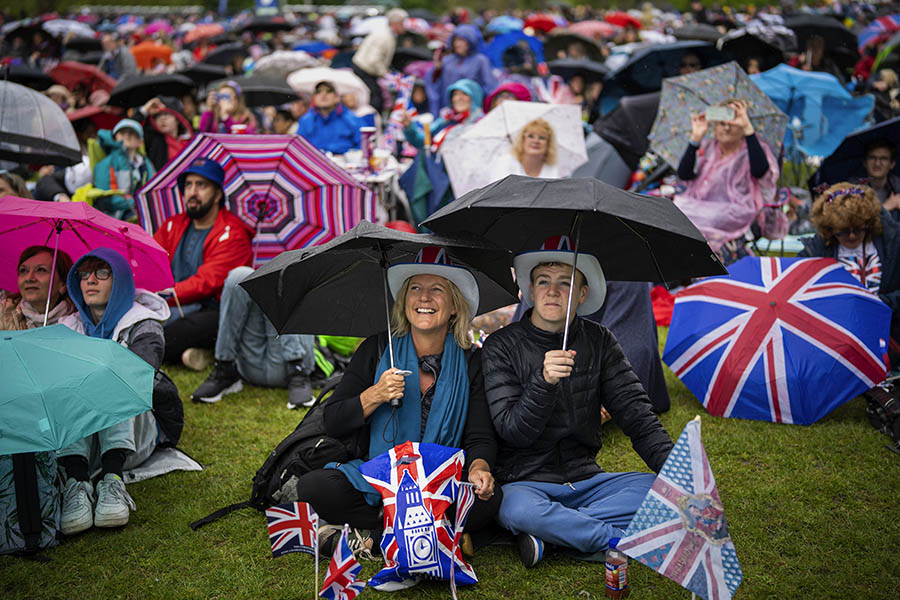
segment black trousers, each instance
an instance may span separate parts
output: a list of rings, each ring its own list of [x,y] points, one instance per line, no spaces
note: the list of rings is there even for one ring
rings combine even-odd
[[[380,116],[385,110],[384,104],[383,93],[375,77],[364,71],[355,65],[352,66],[353,71],[366,85],[370,91],[370,104]]]
[[[347,522],[351,527],[373,530],[379,534],[372,537],[378,539],[383,528],[383,520],[380,507],[373,507],[366,502],[362,493],[355,489],[345,475],[337,469],[318,469],[310,472],[300,477],[297,484],[299,501],[310,503],[322,519],[328,523],[339,525]],[[499,485],[495,485],[494,497],[487,501],[476,498],[468,517],[465,532],[475,532],[491,524],[500,506],[502,498],[502,491]]]
[[[202,310],[188,314],[183,317],[164,327],[165,341],[165,348],[164,363],[180,363],[182,354],[188,347],[214,349],[217,336],[219,313],[218,307],[214,309]],[[171,310],[178,311],[177,307]]]

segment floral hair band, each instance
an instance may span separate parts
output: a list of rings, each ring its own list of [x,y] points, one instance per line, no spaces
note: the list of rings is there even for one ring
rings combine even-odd
[[[826,197],[824,202],[829,205],[833,200],[839,196],[850,195],[857,195],[862,196],[865,194],[865,190],[860,187],[849,187],[851,188],[839,189],[832,192]]]

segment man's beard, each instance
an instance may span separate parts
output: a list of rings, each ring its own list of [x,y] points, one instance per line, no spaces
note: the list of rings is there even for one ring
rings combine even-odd
[[[199,206],[192,208],[187,202],[185,211],[188,217],[192,219],[200,219],[207,215],[212,208],[215,201],[213,198],[207,205],[200,202]]]

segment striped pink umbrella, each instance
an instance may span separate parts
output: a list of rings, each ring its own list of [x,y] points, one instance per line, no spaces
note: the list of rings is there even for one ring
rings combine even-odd
[[[172,216],[184,210],[183,201],[177,183],[178,176],[196,158],[205,157],[215,160],[223,166],[226,176],[224,189],[229,209],[256,232],[254,239],[254,267],[285,251],[323,243],[351,229],[362,220],[375,220],[375,201],[371,192],[302,137],[286,135],[250,135],[200,134],[136,193],[136,203],[141,225],[152,233]]]

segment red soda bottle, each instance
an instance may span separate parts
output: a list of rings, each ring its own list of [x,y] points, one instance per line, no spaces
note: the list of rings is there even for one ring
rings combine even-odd
[[[627,556],[616,548],[620,538],[610,538],[605,560],[605,589],[606,597],[614,599],[618,599],[627,598],[630,592],[627,573],[628,560]]]

